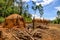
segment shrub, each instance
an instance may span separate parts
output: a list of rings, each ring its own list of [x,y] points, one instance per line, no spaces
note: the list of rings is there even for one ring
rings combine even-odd
[[[2,17],[0,17],[0,23],[4,22],[5,19]]]
[[[24,17],[25,22],[32,22],[32,19],[27,17]]]

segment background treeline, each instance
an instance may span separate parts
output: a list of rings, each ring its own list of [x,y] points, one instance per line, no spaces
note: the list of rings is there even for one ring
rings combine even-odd
[[[53,21],[52,19],[51,23],[56,24],[60,24],[60,11],[57,11],[57,16]]]
[[[40,14],[40,17],[42,17],[43,13],[43,8],[41,4],[40,5],[36,5],[36,2],[31,1],[32,5],[30,5],[26,2],[24,2],[21,0],[0,0],[0,23],[4,21],[4,18],[12,14],[16,14],[15,13],[20,15],[24,17],[25,21],[30,22],[32,22],[32,17],[31,19],[32,15],[32,12],[29,12],[29,9],[32,9],[34,13],[34,15],[33,20],[35,17],[35,15],[37,11],[38,10]],[[30,6],[31,6],[31,7],[30,8]]]
[[[24,2],[22,2],[22,0],[17,1],[19,0],[0,0],[0,23],[4,21],[6,19],[4,18],[12,14],[18,14],[22,16],[23,16],[26,21],[31,21],[32,19],[31,18],[32,16],[29,12],[29,7],[28,3]]]
[[[31,9],[33,10],[34,14],[33,20],[35,17],[35,15],[37,11],[39,11],[40,17],[40,19],[43,15],[44,14],[43,10],[44,12],[43,7],[40,3],[40,5],[36,5],[36,2],[31,1],[33,5],[32,4],[30,8],[30,5],[26,2],[22,2],[22,0],[0,0],[0,23],[4,22],[5,18],[6,17],[12,14],[18,14],[24,17],[25,21],[28,22],[32,22],[32,18],[30,17],[32,17],[32,13],[28,11]],[[56,19],[52,20],[51,23],[58,24],[60,24],[60,11],[57,11],[57,15]]]

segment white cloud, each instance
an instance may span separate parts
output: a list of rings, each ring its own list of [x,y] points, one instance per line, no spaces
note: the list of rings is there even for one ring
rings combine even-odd
[[[31,0],[22,0],[22,2],[29,2]],[[14,5],[17,6],[19,5],[15,2]],[[20,1],[18,0],[17,0],[18,2]]]
[[[38,3],[35,4],[37,5],[42,4],[42,6],[44,6],[49,4],[53,2],[55,0],[43,0],[42,2]],[[24,2],[28,2],[32,0],[30,0],[21,0]],[[31,1],[37,2],[38,1],[42,1],[40,0],[33,0]]]
[[[39,16],[35,14],[35,18],[41,18]],[[33,13],[32,16],[32,20],[34,16],[34,15]]]
[[[55,20],[57,18],[55,17],[54,17],[50,20]]]
[[[55,20],[56,18],[57,17],[53,17],[51,18],[45,18],[43,19],[50,20]]]
[[[42,1],[40,0],[33,0],[31,1],[37,2],[38,1]]]
[[[56,7],[54,8],[60,11],[60,6]]]
[[[42,18],[44,17],[40,18],[39,14],[35,14],[35,19],[44,19]],[[34,15],[33,13],[32,16],[32,20],[34,16]]]
[[[38,0],[31,0],[35,2]]]
[[[39,14],[35,14],[35,19],[41,19],[52,20],[56,19],[56,17],[49,18],[45,17],[42,17],[40,18]],[[32,16],[32,20],[34,16],[34,15],[33,13]]]
[[[37,3],[35,4],[37,5],[42,4],[42,6],[44,6],[49,4],[53,2],[55,0],[43,0],[43,2]]]
[[[31,0],[22,0],[23,2],[27,2]]]
[[[22,2],[27,2],[31,0],[29,0],[22,0]],[[16,0],[18,1],[20,0]]]

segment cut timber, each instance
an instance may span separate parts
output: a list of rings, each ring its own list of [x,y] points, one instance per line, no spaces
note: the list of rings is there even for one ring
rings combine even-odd
[[[5,17],[5,22],[3,27],[6,28],[14,28],[12,27],[24,28],[25,27],[25,23],[23,17],[17,14],[13,14],[11,15],[6,18]]]

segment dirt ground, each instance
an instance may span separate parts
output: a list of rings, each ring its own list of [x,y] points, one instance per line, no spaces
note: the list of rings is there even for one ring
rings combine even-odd
[[[5,40],[60,40],[60,24],[49,24],[44,27],[43,26],[45,25],[42,25],[42,27],[38,27],[33,30],[32,27],[30,27],[25,30],[20,30],[19,28],[15,28],[9,29],[0,28],[0,31],[3,30],[2,33],[3,31],[3,39],[0,40],[4,40],[5,36],[6,37],[7,34],[7,38]],[[0,26],[1,27],[2,27],[1,23]],[[32,24],[29,25],[32,26]],[[36,26],[36,25],[35,24],[35,26]],[[8,30],[8,31],[7,32],[7,30]],[[9,30],[10,30],[10,31],[9,32]],[[21,35],[21,33],[22,33],[22,34]],[[13,38],[13,36],[14,36],[14,37]],[[21,38],[22,38],[23,39],[21,39]]]

